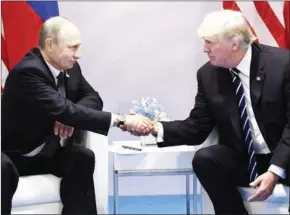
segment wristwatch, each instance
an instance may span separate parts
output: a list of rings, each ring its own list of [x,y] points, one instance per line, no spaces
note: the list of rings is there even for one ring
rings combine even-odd
[[[124,115],[118,114],[117,117],[117,127],[120,127],[122,124],[123,126],[126,120],[126,116]]]

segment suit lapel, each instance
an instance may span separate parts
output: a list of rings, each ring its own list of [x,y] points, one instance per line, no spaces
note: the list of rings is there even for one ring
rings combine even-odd
[[[252,106],[256,121],[262,134],[265,139],[266,135],[266,132],[264,127],[263,118],[261,110],[261,97],[266,77],[266,73],[264,69],[265,64],[266,62],[262,52],[259,45],[253,43],[252,48],[252,58],[250,70],[250,93],[252,104]]]
[[[65,70],[66,75],[65,77],[65,81],[66,95],[68,99],[72,101],[76,101],[77,97],[77,94],[76,94],[79,83],[74,70],[74,66],[72,69]]]
[[[70,75],[68,74],[68,70],[64,70],[65,74],[65,82],[66,96],[68,98],[70,98],[71,93],[70,92],[71,87],[70,84]]]
[[[261,56],[259,48],[256,44],[253,44],[252,47],[252,57],[250,69],[250,94],[253,108],[256,107],[259,102],[261,95],[261,94],[263,87],[266,74],[263,70],[265,62],[263,58]]]
[[[44,71],[44,73],[48,79],[51,83],[54,88],[57,89],[57,88],[54,77],[53,76],[51,72],[46,63],[46,62],[41,54],[40,50],[37,48],[33,48],[32,51],[41,61],[43,65],[43,70],[40,71]]]

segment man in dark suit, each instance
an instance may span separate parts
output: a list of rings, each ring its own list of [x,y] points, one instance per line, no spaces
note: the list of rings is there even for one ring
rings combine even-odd
[[[71,21],[62,17],[53,17],[45,22],[40,32],[38,44],[39,48],[35,48],[28,52],[24,57],[10,72],[6,81],[2,101],[2,130],[1,135],[2,141],[1,174],[2,178],[1,183],[2,214],[11,214],[11,201],[17,186],[19,176],[50,173],[62,178],[60,189],[60,194],[63,205],[63,214],[97,214],[95,199],[93,179],[93,174],[95,166],[95,159],[94,154],[91,150],[80,147],[61,147],[60,139],[65,139],[72,136],[75,128],[107,135],[110,127],[118,127],[123,124],[138,126],[148,132],[147,126],[152,127],[152,123],[143,117],[129,115],[125,116],[102,111],[103,103],[99,95],[89,84],[82,75],[80,67],[77,61],[79,57],[79,48],[81,43],[79,30]]]
[[[195,105],[187,119],[168,122],[157,122],[153,135],[157,135],[158,147],[181,145],[199,145],[204,141],[216,125],[219,135],[219,144],[200,149],[196,153],[192,162],[193,169],[204,188],[207,192],[213,204],[216,214],[248,214],[237,188],[239,186],[249,186],[257,187],[255,193],[247,200],[252,201],[263,201],[269,197],[278,181],[289,185],[290,133],[290,55],[288,50],[252,43],[255,39],[244,18],[240,12],[223,10],[218,12],[213,12],[206,16],[198,31],[200,37],[204,39],[204,51],[208,56],[210,60],[197,71],[198,90],[195,100]]]

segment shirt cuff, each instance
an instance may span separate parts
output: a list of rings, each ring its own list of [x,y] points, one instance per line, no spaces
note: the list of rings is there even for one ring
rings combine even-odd
[[[286,178],[286,173],[285,169],[282,168],[275,165],[271,164],[268,170],[269,171],[274,173],[284,179]]]
[[[157,142],[163,142],[164,140],[164,130],[163,126],[160,122],[156,122],[157,126]]]
[[[113,124],[117,117],[117,115],[112,113],[111,114],[111,120],[110,127],[111,129],[114,125]]]

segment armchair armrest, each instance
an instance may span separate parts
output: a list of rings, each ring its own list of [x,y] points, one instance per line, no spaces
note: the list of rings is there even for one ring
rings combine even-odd
[[[93,179],[94,177],[95,194],[96,198],[96,202],[98,214],[108,214],[108,179],[109,181],[108,161],[109,157],[108,152],[108,137],[103,135],[87,131],[81,130],[75,130],[73,136],[66,141],[66,144],[70,145],[71,144],[76,145],[90,149],[94,152],[95,156],[95,169]]]
[[[84,141],[85,147],[90,149],[94,152],[95,156],[95,162],[94,181],[96,200],[98,214],[108,214],[108,197],[109,193],[108,188],[109,175],[108,166],[108,158],[109,160],[108,151],[108,137],[103,135],[91,132],[86,132],[84,139]]]

